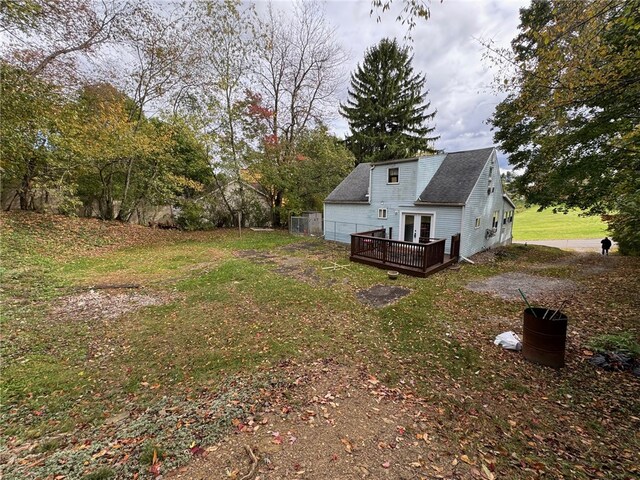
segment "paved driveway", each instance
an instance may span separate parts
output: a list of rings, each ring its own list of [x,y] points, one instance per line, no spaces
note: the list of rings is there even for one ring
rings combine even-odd
[[[586,252],[594,252],[601,253],[601,246],[600,242],[602,239],[598,239],[581,239],[559,240],[551,240],[517,241],[515,239],[513,243],[536,245],[540,245],[559,248],[566,250],[570,250]],[[617,249],[617,244],[614,243],[611,249],[612,252]]]

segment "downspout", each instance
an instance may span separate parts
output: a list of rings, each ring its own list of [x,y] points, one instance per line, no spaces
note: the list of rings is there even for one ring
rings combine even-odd
[[[375,169],[375,165],[372,165],[370,168],[369,182],[368,191],[367,198],[368,196],[368,203],[371,204],[371,203],[372,177],[373,170]]]
[[[460,231],[460,245],[459,247],[460,251],[459,256],[460,258],[464,258],[461,253],[462,251],[462,245],[463,233],[464,223],[466,211],[466,204],[462,206],[461,216]]]
[[[323,201],[323,239],[327,240],[326,239],[326,202]]]

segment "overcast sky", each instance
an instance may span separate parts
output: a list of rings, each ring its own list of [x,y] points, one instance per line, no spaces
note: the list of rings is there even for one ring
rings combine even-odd
[[[431,107],[437,109],[435,120],[436,134],[441,137],[435,147],[449,152],[493,146],[491,127],[486,122],[503,96],[496,95],[490,86],[494,75],[483,56],[483,48],[476,39],[492,39],[499,45],[507,47],[516,34],[519,21],[519,9],[528,5],[530,0],[446,0],[442,2],[435,0],[430,3],[431,17],[427,22],[420,18],[412,34],[414,54],[413,67],[426,75]],[[380,24],[376,20],[376,15],[370,16],[371,2],[367,0],[330,0],[325,3],[326,18],[336,28],[337,40],[349,54],[345,81],[340,98],[343,103],[347,97],[348,76],[362,60],[366,49],[376,44],[384,37],[395,38],[402,42],[408,29],[395,20],[394,12],[382,14]],[[331,125],[333,132],[342,137],[348,130],[347,122],[337,115]],[[499,155],[501,170],[507,168],[507,161],[504,155]],[[275,4],[286,8],[287,1],[281,0]],[[399,6],[402,0],[395,0],[395,4]]]

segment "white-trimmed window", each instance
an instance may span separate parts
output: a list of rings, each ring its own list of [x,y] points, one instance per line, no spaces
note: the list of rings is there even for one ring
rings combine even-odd
[[[499,216],[500,212],[499,211],[495,211],[492,218],[492,228],[496,230],[499,224]]]
[[[399,183],[399,168],[397,167],[391,167],[393,168],[388,168],[388,183],[391,184],[395,184]]]
[[[387,209],[385,208],[379,208],[378,211],[378,219],[387,219]]]
[[[481,218],[479,217],[478,216],[475,220],[475,229],[480,228],[481,222]]]

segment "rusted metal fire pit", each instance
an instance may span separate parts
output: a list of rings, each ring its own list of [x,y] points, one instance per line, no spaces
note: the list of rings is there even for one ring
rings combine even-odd
[[[525,359],[535,363],[559,369],[565,365],[565,355],[566,335],[568,318],[561,311],[537,307],[531,307],[524,310],[523,344],[522,353]]]

